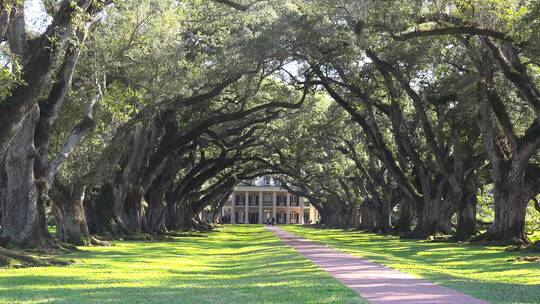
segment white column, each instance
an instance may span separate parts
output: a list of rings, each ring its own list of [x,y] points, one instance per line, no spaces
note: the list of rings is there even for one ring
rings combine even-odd
[[[233,191],[233,194],[231,196],[231,224],[235,224],[236,223],[235,204],[235,194]]]
[[[261,190],[259,193],[259,201],[258,199],[259,207],[259,224],[262,224],[263,222],[263,206],[262,201],[263,197],[262,194],[263,194]]]
[[[285,218],[285,222],[286,224],[290,224],[290,210],[291,198],[289,193],[287,193],[286,196],[286,205]]]
[[[220,217],[218,221],[219,222],[223,223],[222,220],[223,219],[225,214],[225,209],[227,208],[223,207],[221,208]]]
[[[302,197],[299,197],[300,205],[300,214],[299,218],[300,224],[304,224],[304,202]]]
[[[276,221],[277,224],[276,208],[277,196],[276,198],[276,194],[275,190],[272,194],[272,216]]]
[[[246,190],[245,195],[245,207],[244,222],[245,224],[249,223],[249,194]]]

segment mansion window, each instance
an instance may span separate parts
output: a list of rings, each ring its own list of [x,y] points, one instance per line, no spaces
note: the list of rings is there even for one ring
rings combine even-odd
[[[263,206],[271,206],[273,205],[272,200],[273,200],[272,193],[264,193],[263,196]]]
[[[249,197],[249,206],[258,206],[259,199],[259,195],[257,194],[250,194]]]
[[[266,185],[270,185],[271,183],[271,177],[269,176],[264,176],[264,184]]]
[[[290,223],[292,224],[296,224],[300,223],[299,218],[299,213],[295,212],[291,212],[293,213],[290,213]]]
[[[286,217],[287,217],[286,213],[282,212],[279,212],[275,215],[277,216],[276,221],[277,223],[281,224],[285,224],[286,222]]]
[[[245,206],[245,195],[241,194],[236,194],[235,199],[235,205],[238,206]]]
[[[278,196],[277,194],[276,201],[276,206],[286,206],[287,204],[287,200],[286,202],[287,198],[286,195],[279,194]]]
[[[290,206],[297,206],[295,207],[299,206],[299,197],[295,195],[291,195],[290,198]]]

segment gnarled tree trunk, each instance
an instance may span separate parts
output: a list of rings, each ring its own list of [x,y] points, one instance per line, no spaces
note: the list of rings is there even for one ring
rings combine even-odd
[[[144,194],[144,189],[142,189],[142,182],[143,170],[148,160],[152,148],[156,142],[159,132],[156,128],[154,119],[142,125],[136,127],[126,144],[122,157],[119,163],[119,170],[117,170],[109,183],[112,185],[114,204],[113,212],[115,221],[118,226],[125,233],[137,233],[141,232],[144,225],[144,212],[142,202],[142,198]]]
[[[496,184],[494,188],[494,206],[495,218],[492,225],[485,236],[482,239],[482,241],[488,241],[506,243],[525,244],[530,242],[525,230],[525,226],[526,208],[530,198],[530,193],[524,184],[516,181],[512,181],[512,174],[510,173],[506,182]]]
[[[540,139],[537,122],[531,125],[523,137],[519,138],[515,133],[507,115],[505,106],[496,89],[495,75],[489,56],[485,56],[483,64],[479,66],[479,71],[484,75],[484,83],[479,86],[479,91],[486,97],[479,115],[479,122],[487,154],[490,160],[492,178],[494,185],[494,205],[495,219],[488,232],[474,239],[475,240],[502,243],[516,243],[521,244],[530,242],[525,232],[525,223],[526,207],[532,192],[528,185],[528,180],[534,180],[538,177],[536,165],[529,160],[540,147]],[[511,148],[509,152],[502,144],[501,135],[498,131],[499,127],[494,125],[494,118],[498,121],[505,137]],[[490,44],[486,38],[485,43]],[[496,55],[497,50],[492,53]]]
[[[189,229],[195,227],[196,223],[195,218],[197,215],[196,211],[192,208],[191,203],[193,198],[183,198],[177,208],[176,213],[176,220],[177,228],[184,229]]]
[[[411,231],[412,222],[413,216],[413,210],[412,205],[409,200],[402,198],[400,203],[398,205],[399,210],[399,214],[398,219],[395,226],[395,230],[398,232],[403,232],[407,233]]]
[[[353,214],[343,203],[338,201],[328,200],[323,205],[323,209],[319,210],[320,218],[320,223],[326,225],[330,227],[344,228],[351,227]]]
[[[114,218],[114,214],[113,210],[114,206],[114,198],[112,186],[109,184],[103,184],[100,188],[96,188],[95,191],[99,191],[97,195],[85,196],[86,200],[84,203],[85,213],[89,230],[91,234],[110,235],[116,235],[124,232],[122,229],[118,227]]]
[[[434,199],[428,204],[422,204],[420,208],[416,210],[417,216],[417,223],[413,230],[405,237],[423,239],[435,234],[439,231],[439,223],[440,209],[442,200],[438,199]]]
[[[33,110],[26,116],[19,131],[10,144],[2,163],[0,170],[0,195],[2,211],[2,221],[1,238],[5,241],[21,247],[40,246],[50,237],[47,228],[45,210],[46,199],[41,196],[46,196],[45,190],[34,177],[35,150],[34,145],[34,130],[39,114],[39,110],[36,105]]]
[[[415,227],[410,234],[404,237],[423,239],[441,232],[445,233],[445,230],[449,228],[449,225],[451,216],[450,207],[448,201],[443,198],[443,193],[445,192],[447,183],[443,178],[438,178],[436,183],[426,179],[422,181],[423,187],[423,192],[430,197],[425,197],[418,201],[414,205],[417,217],[417,222]]]
[[[177,208],[175,200],[175,194],[174,190],[170,189],[166,191],[165,192],[165,197],[166,208],[165,225],[168,230],[173,230],[178,228],[179,226],[177,220],[178,216],[177,215]]]
[[[456,230],[453,236],[455,240],[466,240],[470,238],[477,233],[477,223],[476,219],[477,209],[477,200],[475,183],[472,182],[464,185],[462,193],[458,193],[457,210],[457,223]]]
[[[145,211],[143,206],[141,189],[133,189],[127,194],[126,201],[124,207],[124,212],[125,210],[123,221],[131,232],[140,233],[145,224],[144,221],[144,217]]]
[[[383,233],[387,233],[391,231],[392,227],[391,218],[391,205],[389,204],[384,204],[381,209],[379,213],[379,218],[377,226],[377,230]]]
[[[393,205],[392,207],[392,202],[393,196],[390,194],[385,194],[381,200],[381,205],[379,211],[379,216],[377,226],[377,230],[383,233],[387,233],[391,231],[392,225],[391,216]]]
[[[184,163],[180,159],[180,155],[174,154],[167,158],[164,168],[161,171],[152,181],[145,194],[145,198],[148,205],[146,212],[146,231],[150,233],[157,233],[167,230],[166,225],[167,203],[165,199],[165,195],[167,191],[171,186],[178,171]]]
[[[366,200],[361,204],[360,209],[361,219],[360,228],[365,229],[369,231],[376,231],[378,226],[379,215],[379,211],[377,207],[377,204],[370,200]]]
[[[56,223],[56,237],[61,241],[77,245],[90,245],[92,242],[92,237],[90,234],[86,220],[84,205],[83,204],[85,196],[86,186],[76,184],[71,187],[67,187],[56,181],[50,192],[51,202],[52,209],[55,215]]]
[[[438,232],[448,235],[451,234],[452,230],[452,225],[451,220],[454,213],[455,215],[455,207],[449,199],[445,198],[441,200],[439,215],[438,224],[439,224],[438,228]]]
[[[156,233],[166,231],[165,223],[166,205],[164,198],[164,190],[162,186],[156,185],[152,185],[146,194],[146,200],[148,204],[148,207],[146,211],[146,223],[147,221],[146,231],[150,233]]]
[[[417,221],[416,225],[410,234],[409,234],[404,237],[424,239],[430,236],[437,234],[438,232],[447,233],[450,225],[450,221],[452,213],[450,203],[442,197],[446,183],[442,178],[436,186],[436,190],[432,193],[431,198],[428,202],[425,198],[416,203],[417,208],[416,209]]]

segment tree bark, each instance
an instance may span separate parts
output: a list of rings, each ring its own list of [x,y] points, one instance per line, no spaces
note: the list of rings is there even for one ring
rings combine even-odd
[[[40,111],[36,105],[31,112],[26,116],[19,131],[10,144],[2,163],[0,180],[2,215],[2,221],[1,237],[5,241],[21,247],[28,247],[41,246],[50,236],[47,229],[45,211],[45,199],[40,197],[46,194],[40,182],[34,180],[34,163],[35,159],[34,136],[34,130]]]
[[[212,211],[212,223],[216,224],[220,222],[220,218],[219,217],[223,208],[223,207],[228,200],[230,196],[234,191],[234,187],[231,187],[230,189],[223,193],[221,199],[213,206]]]
[[[116,170],[110,182],[114,199],[114,218],[118,227],[126,233],[137,233],[141,232],[144,225],[144,212],[142,204],[142,198],[145,192],[142,188],[142,184],[143,169],[146,165],[152,149],[156,143],[159,131],[155,127],[155,122],[153,118],[152,120],[141,125],[138,125],[130,136],[120,161],[118,170]]]
[[[173,230],[178,228],[177,217],[177,210],[175,200],[175,191],[172,189],[168,189],[170,190],[165,191],[165,197],[166,208],[165,225],[168,230]]]
[[[441,198],[434,198],[431,202],[418,204],[420,206],[416,210],[417,217],[417,221],[416,225],[412,231],[408,234],[403,237],[407,238],[424,239],[439,232],[440,215],[442,202]]]
[[[379,210],[374,202],[370,200],[366,200],[361,204],[360,209],[361,217],[360,228],[365,229],[369,231],[375,232],[377,230],[379,223]]]
[[[72,34],[78,24],[73,22],[79,13],[86,14],[93,16],[100,10],[99,6],[94,6],[92,0],[83,0],[76,3],[67,1],[62,3],[53,18],[52,23],[42,35],[34,39],[32,44],[27,43],[28,36],[18,37],[9,36],[10,40],[16,38],[13,46],[23,44],[24,49],[20,51],[24,55],[22,73],[23,83],[14,88],[8,102],[0,105],[0,156],[4,155],[25,118],[38,103],[38,100],[51,82],[51,73],[57,66]],[[13,32],[12,26],[21,27],[15,31],[25,34],[24,20],[10,25],[6,32]]]
[[[55,215],[56,223],[56,237],[61,241],[70,243],[76,245],[90,245],[92,242],[92,237],[90,234],[86,220],[85,210],[83,203],[85,198],[86,186],[76,184],[71,187],[67,187],[56,181],[50,192],[51,202],[52,209]]]
[[[3,41],[5,39],[5,35],[9,25],[10,16],[11,12],[11,8],[7,8],[3,5],[0,10],[0,39]]]
[[[127,228],[131,232],[138,233],[142,232],[142,229],[144,225],[144,210],[142,202],[142,196],[143,194],[140,189],[136,188],[130,191],[127,195],[125,201],[123,218],[123,222]]]
[[[528,244],[530,241],[525,231],[525,224],[526,208],[530,198],[530,193],[525,185],[519,182],[512,181],[512,173],[509,173],[508,178],[509,180],[497,183],[494,188],[494,208],[495,218],[493,223],[485,236],[479,240],[485,241],[516,244]]]
[[[483,104],[483,110],[480,114],[479,122],[484,142],[491,166],[491,175],[494,186],[494,205],[495,219],[489,230],[484,234],[473,239],[475,241],[486,241],[500,243],[526,244],[531,242],[525,232],[525,220],[526,210],[532,191],[527,183],[535,177],[526,178],[526,173],[534,171],[535,165],[530,162],[530,158],[540,145],[540,137],[533,124],[527,131],[525,138],[520,138],[520,142],[518,146],[516,135],[512,130],[505,114],[505,109],[495,89],[491,64],[484,64],[483,70],[485,82],[482,88],[487,100]],[[505,131],[506,136],[510,142],[516,142],[511,152],[507,152],[501,144],[491,117],[496,117]]]
[[[426,196],[413,204],[413,207],[416,213],[417,219],[416,227],[407,235],[403,236],[407,238],[414,238],[423,239],[441,232],[446,233],[440,230],[446,230],[450,220],[451,215],[449,203],[442,197],[446,189],[446,180],[440,176],[436,182],[432,182],[428,179],[421,181]]]
[[[180,158],[182,156],[178,154],[172,154],[167,159],[164,167],[159,174],[152,181],[145,194],[145,198],[148,204],[148,207],[146,211],[146,223],[147,225],[145,231],[152,233],[162,232],[167,230],[165,222],[166,222],[167,205],[165,199],[165,193],[172,185],[176,175],[184,163]]]
[[[413,216],[413,212],[412,205],[407,199],[403,198],[402,198],[400,203],[399,204],[399,216],[397,222],[395,226],[395,230],[399,233],[402,232],[407,233],[411,231],[412,222]]]
[[[190,229],[196,226],[195,218],[197,214],[193,209],[191,205],[192,198],[184,198],[178,206],[176,213],[177,218],[176,225],[177,223],[177,228],[182,229]]]
[[[476,217],[477,211],[477,207],[476,184],[472,181],[462,186],[463,191],[457,194],[458,195],[456,199],[457,201],[457,223],[456,230],[453,236],[454,239],[459,240],[467,240],[477,233],[477,222]]]
[[[441,200],[440,207],[438,222],[439,223],[438,232],[448,235],[451,234],[452,230],[452,225],[451,221],[453,214],[457,213],[456,212],[456,209],[451,200],[445,198]]]
[[[343,203],[332,200],[327,200],[329,201],[324,202],[323,207],[319,212],[320,216],[320,223],[330,227],[343,228],[351,227],[353,221],[352,217],[354,213],[350,210],[346,210],[345,206]]]
[[[151,186],[146,195],[146,200],[148,204],[148,207],[146,211],[146,219],[147,225],[145,231],[151,233],[157,233],[161,232],[166,231],[165,223],[166,205],[164,201],[164,189],[159,188],[155,186]]]
[[[488,121],[489,117],[483,117],[481,123],[483,126],[483,135],[487,150],[491,160],[491,174],[494,185],[494,208],[495,218],[492,226],[485,234],[473,239],[476,241],[487,241],[499,243],[507,243],[524,244],[531,243],[525,232],[525,224],[526,208],[531,196],[532,190],[527,183],[528,179],[532,181],[534,177],[526,178],[526,172],[534,170],[534,165],[529,163],[532,153],[540,143],[538,137],[526,144],[522,144],[519,150],[514,152],[510,160],[506,160],[502,155],[501,148],[498,144],[493,128]]]
[[[384,196],[381,201],[381,207],[379,211],[379,217],[377,225],[377,230],[383,233],[388,233],[391,231],[392,227],[391,215],[392,211],[392,196],[390,195],[384,195]]]
[[[113,210],[114,206],[114,198],[112,186],[109,184],[105,184],[100,187],[95,189],[99,194],[90,196],[88,194],[84,203],[86,219],[87,219],[88,227],[91,234],[108,235],[117,235],[124,232],[121,228],[118,227],[114,218],[114,214]]]

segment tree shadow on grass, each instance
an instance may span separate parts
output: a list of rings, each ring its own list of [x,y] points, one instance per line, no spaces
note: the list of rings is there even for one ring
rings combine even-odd
[[[268,274],[264,277],[241,272],[243,274],[232,278],[228,276],[220,277],[222,270],[213,270],[201,274],[185,277],[181,280],[173,278],[154,283],[149,286],[138,286],[137,282],[116,279],[112,282],[89,279],[85,277],[63,276],[44,277],[31,275],[14,278],[0,278],[0,286],[8,290],[0,293],[0,300],[9,303],[16,303],[20,301],[39,302],[39,300],[56,303],[244,303],[361,303],[351,295],[345,295],[340,285],[324,284],[324,280],[314,280],[312,272],[304,270],[299,273],[290,273],[286,271]],[[480,298],[492,298],[492,291],[513,289],[513,293],[499,294],[495,303],[538,303],[534,295],[538,286],[519,284],[505,284],[489,282],[474,281],[481,288],[468,294]],[[457,278],[452,278],[447,286],[456,289],[462,285],[472,284],[470,281]],[[134,285],[130,287],[116,286],[130,282]],[[345,299],[352,302],[336,302],[336,299]],[[102,286],[106,282],[109,286]]]
[[[262,286],[254,283],[240,286],[228,284],[210,286],[196,285],[180,286],[172,284],[163,286],[137,287],[107,287],[76,289],[69,289],[61,288],[55,289],[35,288],[28,292],[24,292],[25,296],[23,300],[34,303],[44,302],[51,303],[180,303],[184,304],[193,303],[201,304],[206,303],[289,303],[293,304],[302,303],[364,303],[352,296],[346,297],[341,296],[342,289],[332,287],[321,287],[325,292],[321,294],[320,290],[308,285],[300,286],[290,286],[278,285]],[[7,295],[2,295],[0,299],[9,303],[17,303],[22,300],[19,294],[11,293]]]
[[[287,247],[262,228],[227,228],[218,233],[210,233],[208,237],[179,238],[177,243],[148,241],[118,242],[116,247],[102,248],[90,248],[67,256],[78,261],[75,265],[62,268],[55,267],[29,269],[0,273],[0,302],[13,303],[23,302],[72,303],[233,303],[365,303],[351,290],[346,288],[291,249]]]

